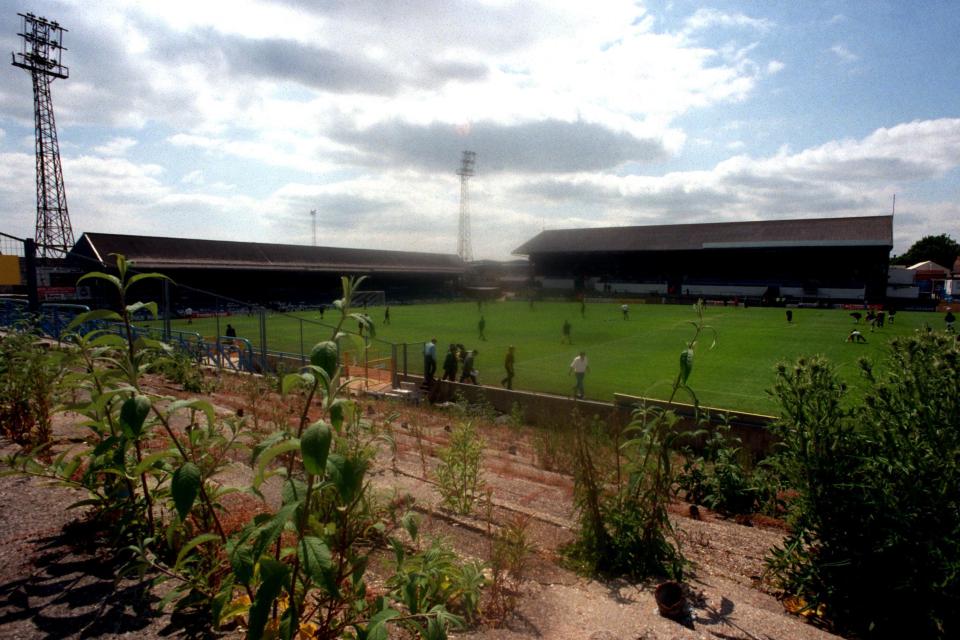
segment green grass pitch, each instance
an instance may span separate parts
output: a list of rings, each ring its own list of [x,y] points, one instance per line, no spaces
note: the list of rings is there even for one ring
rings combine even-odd
[[[477,362],[481,384],[498,385],[504,373],[503,360],[508,345],[516,346],[515,388],[569,395],[574,381],[567,371],[578,350],[586,351],[591,366],[585,382],[587,398],[609,401],[615,392],[667,399],[678,370],[679,354],[693,334],[691,322],[697,319],[691,306],[630,304],[629,320],[623,320],[619,303],[587,303],[585,317],[581,317],[579,303],[539,302],[531,309],[527,302],[490,302],[483,305],[487,341],[480,341],[477,328],[481,313],[474,302],[391,306],[391,325],[383,324],[383,307],[371,307],[368,311],[376,326],[376,337],[385,341],[419,343],[436,336],[440,363],[450,343],[461,343],[479,351]],[[862,320],[859,328],[869,341],[864,345],[844,342],[849,331],[856,326],[846,310],[793,309],[793,323],[787,323],[783,308],[747,308],[707,306],[704,321],[717,331],[717,345],[711,350],[712,332],[702,335],[689,383],[703,405],[760,413],[776,413],[776,403],[766,392],[772,385],[776,363],[818,353],[827,356],[856,395],[860,381],[856,362],[861,355],[879,362],[891,337],[908,334],[928,324],[939,330],[943,328],[940,314],[900,312],[894,323],[872,333]],[[307,352],[316,341],[329,338],[330,329],[317,324],[318,312],[297,314],[312,321],[299,322],[296,315],[271,315],[268,321],[268,349],[300,353],[301,342]],[[256,347],[259,343],[256,315],[220,318],[221,334],[229,322]],[[216,333],[215,319],[196,319],[191,326],[176,320],[173,327],[211,336]],[[420,345],[410,346],[410,369],[422,370]],[[560,343],[564,319],[572,323],[572,346]],[[328,324],[336,318],[336,311],[328,310],[324,321]],[[343,328],[357,331],[352,320]],[[681,392],[678,401],[689,401]]]

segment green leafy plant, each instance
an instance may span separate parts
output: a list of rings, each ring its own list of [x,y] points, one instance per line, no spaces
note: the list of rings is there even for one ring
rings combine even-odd
[[[490,577],[489,584],[489,604],[485,615],[496,626],[501,626],[506,622],[506,618],[516,609],[521,588],[527,576],[529,561],[535,549],[530,541],[528,532],[530,520],[530,516],[518,515],[510,519],[495,532],[491,530],[493,523],[492,511],[493,507],[492,493],[488,490],[486,502],[488,528]]]
[[[464,562],[446,545],[438,539],[433,539],[425,550],[410,554],[399,540],[393,538],[391,542],[394,551],[395,571],[387,583],[393,597],[402,604],[408,613],[414,615],[432,612],[456,612],[469,622],[478,617],[481,591],[486,581],[483,575],[483,565],[480,561]],[[411,515],[404,519],[404,525],[416,545],[418,528]],[[462,627],[462,621],[454,617],[447,617],[450,622]],[[420,625],[415,625],[422,634],[427,630]]]
[[[773,428],[783,443],[775,464],[796,496],[787,503],[792,534],[768,557],[768,576],[782,591],[788,608],[807,612],[832,624],[839,632],[864,637],[955,637],[960,630],[960,513],[955,506],[960,503],[960,397],[956,392],[960,375],[960,353],[952,335],[924,332],[890,342],[890,355],[881,375],[868,361],[861,361],[861,370],[870,386],[861,404],[850,405],[845,399],[846,388],[826,361],[819,358],[801,359],[794,366],[780,365],[773,391],[782,405],[781,418]]]
[[[339,328],[349,318],[369,324],[367,316],[350,313],[349,302],[360,280],[343,278],[344,298],[335,305],[342,315],[330,340],[314,347],[308,368],[282,377],[281,392],[300,404],[297,424],[289,425],[284,412],[273,433],[256,442],[243,417],[218,420],[209,402],[147,395],[141,387],[141,376],[166,350],[162,344],[135,336],[129,321],[134,312],[156,312],[155,303],[126,303],[130,287],[145,279],[164,277],[157,274],[132,274],[124,257],[117,256],[118,274],[90,273],[83,279],[99,279],[116,289],[121,311],[97,310],[78,317],[70,327],[76,331],[100,320],[120,324],[119,334],[111,327],[79,331],[72,336],[81,369],[64,375],[79,399],[71,409],[84,415],[89,432],[86,448],[68,450],[49,462],[27,453],[6,459],[13,472],[38,476],[86,491],[87,496],[74,506],[90,506],[114,534],[113,544],[131,554],[140,570],[152,572],[155,581],[168,583],[162,605],[207,609],[214,626],[241,620],[248,638],[276,637],[290,639],[302,632],[324,638],[386,639],[389,626],[400,626],[430,640],[444,639],[447,627],[460,621],[440,604],[412,613],[402,603],[386,597],[368,597],[364,576],[374,544],[383,543],[390,531],[364,479],[382,433],[362,419],[358,406],[347,397],[338,362],[339,341],[349,339]],[[256,476],[248,492],[259,496],[265,482],[279,482],[281,504],[272,510],[266,503],[245,510],[252,519],[224,527],[223,508],[233,490],[217,477],[248,445]],[[455,599],[464,610],[474,611],[479,572],[463,574],[462,582],[471,588]]]
[[[207,392],[209,388],[205,381],[202,371],[190,354],[179,350],[175,350],[168,354],[163,354],[154,360],[152,370],[167,378],[170,382],[180,385],[184,391],[191,393],[202,393]]]
[[[673,466],[673,455],[683,435],[678,428],[679,417],[673,410],[641,405],[633,411],[631,423],[622,432],[616,431],[614,464],[610,465],[598,457],[598,449],[592,445],[596,440],[575,414],[574,421],[576,437],[574,450],[575,502],[579,519],[577,537],[566,549],[569,558],[588,571],[642,578],[654,575],[666,575],[678,580],[682,578],[686,563],[668,515],[668,507],[675,490],[676,472]],[[713,332],[714,338],[711,348],[716,344],[716,332],[704,322],[704,304],[700,301],[693,307],[698,319],[691,322],[695,333],[680,355],[680,367],[667,405],[671,405],[678,390],[686,390],[698,407],[697,396],[688,384],[693,368],[694,352],[701,335],[706,331]],[[621,444],[621,435],[627,439]]]
[[[368,429],[355,402],[344,397],[346,382],[340,382],[339,341],[352,338],[339,330],[348,317],[367,324],[367,316],[350,313],[349,302],[361,280],[343,278],[343,298],[334,304],[341,316],[330,341],[320,343],[311,351],[311,364],[299,373],[289,374],[281,381],[284,395],[298,390],[303,404],[298,425],[294,430],[281,429],[255,446],[252,457],[258,473],[251,489],[256,492],[273,476],[282,481],[282,505],[276,511],[263,513],[229,540],[226,549],[232,571],[214,600],[214,616],[217,623],[243,612],[248,618],[247,638],[258,638],[268,631],[289,639],[304,628],[321,637],[387,638],[388,625],[401,625],[427,638],[444,638],[447,625],[459,622],[439,602],[426,609],[418,602],[382,597],[368,599],[365,575],[371,552],[370,543],[386,535],[385,525],[374,517],[365,476],[374,454]],[[311,422],[309,416],[314,399],[320,400],[322,419]],[[242,587],[251,594],[248,601],[237,597],[235,591]],[[423,588],[437,590],[444,585],[431,583],[432,573]]]
[[[435,471],[437,481],[444,505],[461,514],[471,513],[475,505],[483,492],[483,482],[481,474],[481,467],[484,443],[472,422],[465,422],[452,429],[449,446],[437,451],[440,462]]]
[[[753,475],[745,461],[740,438],[731,434],[729,422],[725,419],[713,427],[704,444],[702,454],[697,455],[688,446],[684,450],[684,465],[677,478],[678,487],[685,492],[685,499],[725,514],[748,514],[753,512],[758,494]]]
[[[665,575],[681,580],[686,563],[668,515],[668,508],[673,491],[674,475],[672,464],[672,451],[679,437],[676,414],[656,407],[640,407],[634,413],[634,419],[623,432],[627,439],[622,445],[624,479],[610,491],[602,480],[586,438],[578,435],[575,497],[580,519],[577,539],[568,547],[567,552],[572,559],[589,570],[615,575],[628,575],[639,578],[655,575]]]
[[[0,430],[5,437],[28,448],[40,447],[49,443],[51,438],[52,418],[57,400],[57,389],[69,365],[71,353],[50,347],[39,341],[28,326],[26,331],[14,332],[0,337]]]

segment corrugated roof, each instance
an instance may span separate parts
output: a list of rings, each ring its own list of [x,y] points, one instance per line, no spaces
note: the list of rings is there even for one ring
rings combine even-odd
[[[343,272],[348,273],[440,273],[454,275],[464,273],[464,264],[457,255],[414,252],[325,247],[125,235],[87,232],[78,240],[71,253],[92,257],[103,263],[112,263],[108,256],[112,253],[122,254],[140,269],[169,269],[173,268]]]
[[[545,230],[513,251],[514,254],[607,252],[640,251],[678,251],[712,249],[797,247],[808,246],[893,246],[892,216],[871,216],[865,217],[831,218],[645,226]]]

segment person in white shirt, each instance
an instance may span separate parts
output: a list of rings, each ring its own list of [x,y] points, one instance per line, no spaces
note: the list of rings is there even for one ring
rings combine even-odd
[[[577,357],[572,362],[569,369],[568,375],[571,373],[575,375],[576,381],[574,389],[577,397],[581,399],[584,397],[584,387],[583,383],[586,372],[589,371],[589,364],[585,352],[581,351]]]

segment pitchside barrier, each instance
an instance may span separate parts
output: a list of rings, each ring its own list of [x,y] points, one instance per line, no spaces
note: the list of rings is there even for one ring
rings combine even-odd
[[[204,335],[202,331],[172,329],[164,306],[163,320],[150,322],[143,318],[137,319],[132,329],[134,338],[142,337],[166,343],[200,364],[237,372],[276,373],[296,371],[309,363],[309,353],[313,344],[329,337],[335,329],[332,325],[287,314],[270,313],[263,309],[247,305],[236,317],[255,318],[260,344],[249,338],[222,335],[235,313],[224,311],[222,304],[219,309],[192,312],[190,321],[205,319],[214,331],[214,335]],[[341,339],[341,362],[345,376],[358,379],[358,386],[366,390],[399,386],[399,376],[423,374],[423,343],[404,344],[354,336]],[[59,341],[63,339],[67,327],[78,314],[91,310],[85,305],[54,303],[41,304],[37,314],[29,314],[27,301],[20,298],[0,298],[0,326],[15,330],[36,330]],[[91,321],[75,329],[82,334],[97,329],[126,337],[126,328],[122,323]],[[267,349],[268,340],[290,345],[292,340],[295,350]],[[291,339],[291,323],[297,328]]]

